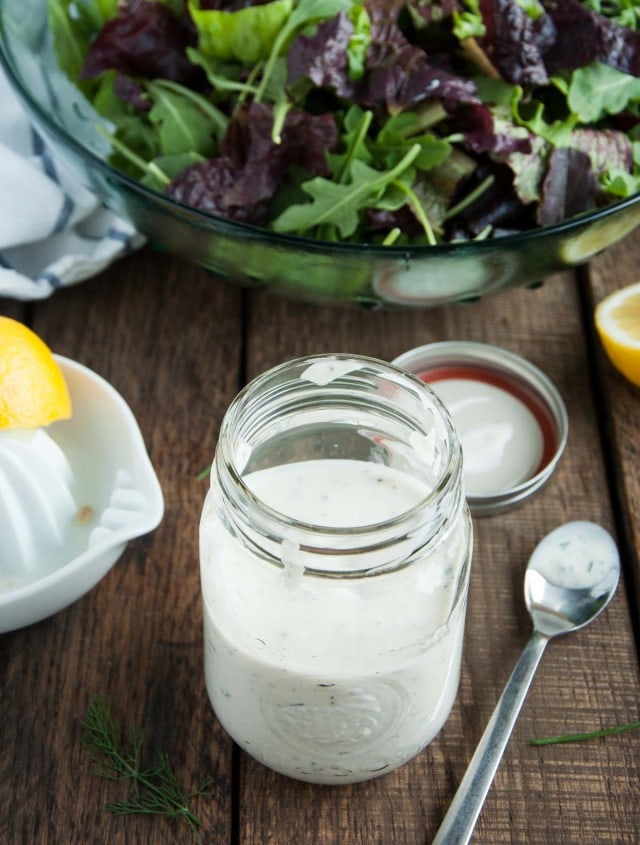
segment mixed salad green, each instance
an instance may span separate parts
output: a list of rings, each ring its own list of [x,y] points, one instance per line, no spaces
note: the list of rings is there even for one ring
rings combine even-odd
[[[50,25],[60,66],[113,127],[111,164],[178,201],[221,216],[282,232],[331,240],[377,243],[429,243],[492,237],[554,223],[640,191],[640,1],[623,0],[273,0],[48,0]]]

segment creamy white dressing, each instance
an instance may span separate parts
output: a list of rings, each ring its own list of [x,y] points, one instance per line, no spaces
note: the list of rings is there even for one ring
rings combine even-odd
[[[344,359],[330,356],[318,360],[308,366],[300,375],[300,379],[311,382],[319,386],[327,385],[336,379],[340,378],[354,371],[360,370],[363,366],[361,362],[354,359]]]
[[[486,496],[509,489],[531,478],[539,468],[543,455],[544,443],[542,431],[533,413],[520,399],[499,387],[476,379],[448,378],[428,383],[452,415],[461,443],[463,453],[465,486],[469,496]]]
[[[201,526],[201,565],[204,605],[205,673],[208,692],[219,720],[236,742],[257,760],[286,775],[320,783],[348,783],[375,777],[408,761],[435,737],[447,718],[457,692],[466,601],[454,602],[460,573],[470,553],[469,523],[460,516],[440,545],[401,570],[366,578],[326,578],[305,574],[295,536],[287,536],[282,546],[282,568],[262,559],[229,533],[220,521],[211,491],[205,504]],[[351,460],[318,460],[279,466],[247,475],[244,482],[270,507],[300,521],[337,529],[370,525],[398,517],[421,502],[430,491],[428,486],[395,468]],[[324,570],[343,570],[340,553],[322,560]]]
[[[611,570],[611,559],[617,554],[613,540],[607,534],[588,531],[584,534],[576,533],[545,547],[545,553],[536,557],[535,568],[551,583],[559,587],[574,589],[589,589],[598,585]]]
[[[410,509],[429,494],[430,488],[405,473],[395,472],[386,466],[357,460],[334,459],[300,462],[251,473],[243,479],[258,498],[282,514],[301,522],[308,522],[326,528],[343,528],[368,526],[397,517]]]

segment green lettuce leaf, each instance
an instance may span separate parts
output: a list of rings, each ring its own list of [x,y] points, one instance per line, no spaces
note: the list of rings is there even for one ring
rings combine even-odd
[[[453,9],[452,16],[454,23],[453,32],[461,42],[469,38],[482,38],[486,33],[486,29],[480,8],[479,0],[462,0],[462,10]]]
[[[364,6],[355,4],[349,11],[349,18],[354,27],[354,31],[349,41],[347,49],[347,58],[350,78],[355,81],[364,77],[366,56],[371,42],[371,20]]]
[[[572,75],[568,90],[567,99],[568,105],[572,112],[577,115],[583,124],[595,123],[607,115],[617,114],[624,110],[630,103],[640,101],[640,79],[621,72],[598,61],[585,67],[576,69]]]
[[[607,172],[603,178],[602,183],[603,189],[610,195],[620,198],[627,198],[640,191],[640,176],[631,174],[622,170],[614,169]]]
[[[247,63],[255,63],[269,57],[275,39],[291,15],[294,5],[293,0],[275,0],[264,5],[251,6],[232,12],[214,10],[200,9],[197,0],[189,0],[189,10],[198,30],[199,40],[199,49],[203,54],[225,62],[234,60]]]

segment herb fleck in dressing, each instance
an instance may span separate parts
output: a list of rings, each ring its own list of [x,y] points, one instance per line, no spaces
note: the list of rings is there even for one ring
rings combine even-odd
[[[554,554],[549,553],[537,563],[535,568],[552,583],[559,587],[575,589],[589,589],[597,586],[610,571],[611,563],[610,540],[606,537],[593,539],[590,535],[587,540],[579,534],[569,540],[557,543]]]

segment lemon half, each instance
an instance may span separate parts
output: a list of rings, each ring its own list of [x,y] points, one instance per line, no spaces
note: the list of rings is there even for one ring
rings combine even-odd
[[[59,419],[68,419],[71,415],[71,400],[63,374],[50,349],[33,331],[21,323],[8,317],[0,316],[0,429],[29,429],[43,427]]]
[[[613,292],[597,305],[595,312],[595,324],[603,347],[610,361],[617,370],[634,384],[640,386],[640,281]]]

